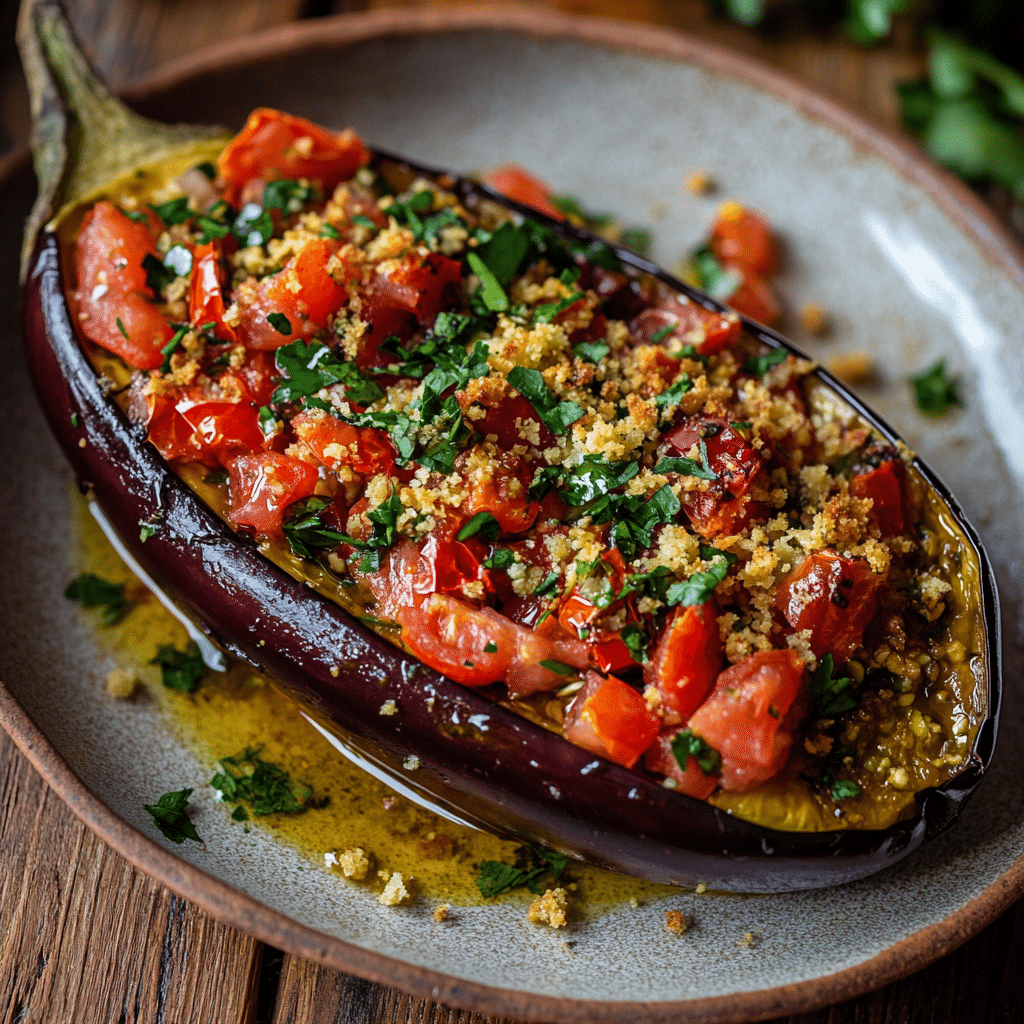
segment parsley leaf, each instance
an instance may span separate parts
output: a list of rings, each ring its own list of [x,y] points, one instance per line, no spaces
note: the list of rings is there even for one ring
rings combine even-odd
[[[186,839],[201,843],[203,842],[187,813],[186,808],[193,789],[187,788],[180,791],[167,792],[160,797],[156,805],[143,805],[144,809],[150,813],[157,828],[168,841],[180,844]]]
[[[811,679],[810,688],[815,700],[815,707],[817,715],[822,718],[833,718],[846,711],[854,709],[858,704],[858,700],[849,690],[852,685],[851,677],[833,678],[834,665],[833,657],[830,652],[821,659]]]
[[[618,548],[627,559],[633,558],[638,551],[651,547],[654,542],[654,529],[659,525],[673,521],[681,508],[680,502],[670,487],[666,484],[648,498],[642,495],[605,495],[592,504],[588,510],[592,522],[597,525],[613,522],[609,538],[612,546]]]
[[[284,336],[288,336],[292,334],[292,327],[289,319],[285,314],[278,312],[273,312],[266,315],[266,320],[274,329],[278,333]]]
[[[735,270],[723,268],[716,257],[706,245],[694,251],[691,258],[701,288],[718,301],[725,302],[735,293],[743,282],[742,274]]]
[[[627,623],[620,632],[620,638],[629,651],[632,658],[635,662],[642,664],[648,661],[647,649],[650,643],[650,638],[646,630],[637,623]]]
[[[548,197],[551,204],[563,213],[579,219],[588,229],[595,230],[612,224],[613,218],[610,214],[586,210],[581,204],[577,197],[570,195],[555,195]]]
[[[545,425],[554,433],[558,435],[566,434],[570,425],[585,415],[585,411],[576,403],[569,401],[558,401],[549,391],[540,371],[517,366],[512,368],[507,375],[508,382],[531,403]]]
[[[150,207],[163,222],[167,226],[171,226],[184,223],[191,219],[195,213],[189,206],[188,196],[183,196],[164,203]]]
[[[721,763],[720,754],[699,737],[695,735],[688,729],[683,729],[671,740],[671,746],[674,757],[681,770],[686,771],[688,758],[692,756],[696,760],[704,775],[710,775],[717,771]]]
[[[551,570],[535,591],[535,596],[541,597],[550,596],[556,592],[559,578],[559,574],[556,570]]]
[[[308,203],[320,197],[318,191],[309,185],[303,185],[298,181],[286,179],[279,179],[269,183],[265,188],[262,202],[264,210],[279,209],[286,213],[297,213]]]
[[[360,405],[369,405],[383,397],[383,392],[376,383],[364,376],[354,362],[341,360],[335,351],[318,341],[297,341],[279,348],[275,353],[277,368],[285,378],[272,395],[271,403],[295,402],[314,394],[323,388],[336,383],[345,385],[347,400]]]
[[[616,462],[605,462],[602,452],[585,456],[579,465],[562,473],[559,494],[569,507],[579,507],[624,485],[639,473],[640,467],[637,462],[620,461]]]
[[[603,358],[609,354],[610,350],[609,346],[602,342],[582,342],[572,347],[572,351],[575,357],[596,364],[600,363]]]
[[[262,760],[259,756],[262,748],[247,747],[244,751],[218,761],[222,770],[211,778],[210,785],[221,792],[225,801],[237,804],[245,803],[255,815],[265,815],[273,813],[299,813],[316,804],[312,799],[313,789],[305,783],[290,778],[289,773],[273,763]]]
[[[833,799],[837,801],[854,797],[860,794],[861,791],[859,786],[851,780],[837,779],[832,782],[830,788],[830,792]]]
[[[493,552],[490,557],[484,560],[483,564],[486,568],[501,569],[508,569],[515,561],[515,556],[513,551],[508,548],[496,548]]]
[[[577,669],[569,665],[554,659],[543,659],[538,662],[540,666],[562,677],[569,677],[577,674]]]
[[[748,357],[742,367],[743,371],[762,378],[770,368],[785,361],[788,354],[785,349],[779,348],[769,353],[761,355]]]
[[[670,606],[681,605],[685,606],[703,604],[710,599],[715,589],[726,577],[729,567],[737,561],[736,555],[705,545],[700,545],[700,554],[702,559],[711,562],[710,569],[692,574],[686,581],[673,584],[668,588],[665,599]]]
[[[268,210],[255,203],[247,203],[242,208],[231,226],[231,231],[242,247],[259,246],[265,244],[273,235],[273,220]]]
[[[487,267],[502,288],[506,288],[518,271],[530,247],[530,238],[528,233],[510,222],[504,222],[492,235],[488,241],[478,246],[475,251],[478,257]]]
[[[191,693],[198,689],[205,671],[205,665],[196,643],[191,643],[185,651],[179,651],[172,645],[160,645],[150,663],[160,666],[163,685],[174,690]]]
[[[388,500],[365,514],[367,518],[373,525],[371,536],[364,541],[342,534],[340,540],[366,552],[360,564],[360,571],[377,571],[380,567],[380,551],[392,547],[398,538],[397,521],[404,510],[397,493],[393,492]]]
[[[478,888],[484,898],[492,898],[504,892],[525,886],[534,894],[539,894],[542,890],[540,879],[546,876],[544,888],[552,886],[558,882],[568,863],[568,858],[560,854],[530,846],[517,847],[515,864],[511,865],[500,861],[484,861],[479,865]]]
[[[683,395],[692,389],[693,384],[688,374],[683,373],[670,387],[655,397],[655,402],[659,409],[663,409],[669,406],[675,406],[679,404]]]
[[[468,520],[456,535],[456,540],[462,542],[478,534],[482,537],[491,540],[497,539],[501,532],[498,522],[492,514],[485,511],[481,511]]]
[[[918,376],[909,379],[913,388],[916,404],[920,411],[932,416],[942,416],[953,406],[962,406],[963,402],[959,392],[959,378],[950,378],[947,374],[945,360],[940,360]]]
[[[314,496],[293,504],[288,510],[282,529],[292,551],[300,557],[314,558],[314,551],[334,547],[341,543],[345,535],[325,525],[322,518],[322,512],[332,503],[325,498]]]
[[[114,583],[92,573],[82,573],[68,584],[63,594],[66,598],[80,602],[85,608],[102,607],[101,620],[105,625],[113,625],[122,620],[133,606],[133,602],[125,596],[126,583]]]
[[[712,481],[718,479],[716,474],[699,461],[684,457],[662,457],[653,469],[655,473],[663,475],[669,473],[692,476],[700,479]]]
[[[502,312],[509,309],[510,303],[507,295],[498,278],[483,261],[477,252],[471,250],[466,257],[470,267],[479,279],[478,292],[485,307],[494,312]]]

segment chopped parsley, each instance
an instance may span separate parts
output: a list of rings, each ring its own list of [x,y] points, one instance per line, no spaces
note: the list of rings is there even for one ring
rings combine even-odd
[[[344,385],[346,400],[359,405],[370,405],[384,396],[382,389],[359,370],[355,362],[342,360],[334,350],[318,341],[297,341],[280,347],[275,354],[277,367],[284,378],[271,397],[272,404],[297,402],[315,394],[323,388],[339,383]]]
[[[833,657],[830,652],[821,659],[812,677],[810,685],[812,694],[815,700],[815,711],[820,718],[833,718],[842,713],[857,707],[858,700],[850,690],[853,680],[849,677],[833,678],[834,664]]]
[[[278,312],[273,312],[266,315],[266,320],[274,329],[278,333],[285,336],[289,336],[293,333],[291,322],[285,314]]]
[[[859,786],[851,780],[838,778],[838,774],[846,768],[846,759],[854,757],[855,753],[853,748],[838,745],[833,747],[823,761],[822,772],[819,782],[829,793],[834,801],[838,801],[855,797],[860,794],[861,790]]]
[[[116,317],[116,325],[119,331],[125,339],[131,341],[127,330],[123,322],[120,317]]]
[[[700,287],[716,300],[726,302],[738,289],[743,282],[742,274],[736,270],[724,268],[708,247],[704,246],[695,250],[691,257],[691,261],[696,272]]]
[[[654,332],[650,337],[650,344],[659,344],[667,337],[675,331],[680,325],[679,320],[661,328]]]
[[[340,536],[341,541],[365,552],[359,564],[360,571],[367,572],[378,571],[380,567],[380,553],[394,545],[398,538],[397,521],[404,509],[397,494],[393,492],[387,501],[382,503],[374,509],[366,513],[366,517],[373,525],[371,536],[364,541],[345,535]]]
[[[262,246],[273,236],[274,229],[273,218],[268,210],[256,203],[247,203],[241,209],[231,226],[231,232],[242,247]]]
[[[558,436],[566,434],[570,425],[585,415],[585,411],[576,403],[569,401],[560,401],[551,394],[539,370],[515,366],[507,374],[508,383],[529,401],[547,427]]]
[[[577,197],[570,195],[552,195],[549,200],[554,207],[563,213],[578,219],[590,230],[596,230],[608,226],[614,219],[610,214],[591,211],[584,208]]]
[[[540,666],[562,677],[569,677],[577,674],[577,669],[560,661],[552,659],[543,659],[538,662]]]
[[[748,357],[742,367],[743,371],[762,378],[770,368],[785,361],[788,354],[785,349],[779,348],[769,353],[761,355]]]
[[[486,568],[501,569],[508,569],[515,561],[515,556],[513,551],[508,548],[496,548],[491,555],[491,556],[484,560],[483,564]]]
[[[160,645],[154,657],[149,663],[160,666],[163,685],[170,689],[182,692],[193,693],[198,689],[206,669],[202,656],[197,646],[193,641],[185,651],[180,651],[172,645]]]
[[[511,865],[504,862],[488,860],[478,864],[477,886],[483,897],[489,899],[508,891],[525,886],[531,893],[540,894],[544,889],[556,885],[569,863],[566,856],[531,846],[517,847],[515,863]],[[542,888],[541,879],[545,882]]]
[[[620,632],[620,637],[635,662],[642,664],[648,661],[647,651],[650,644],[650,638],[646,630],[637,623],[627,623]]]
[[[91,573],[82,573],[68,584],[63,594],[66,598],[77,601],[87,608],[102,607],[100,618],[105,625],[113,625],[121,621],[133,607],[133,602],[125,596],[126,584],[113,582]]]
[[[655,402],[659,409],[663,409],[669,406],[676,406],[681,402],[683,395],[692,389],[693,384],[688,374],[683,373],[670,387],[655,397]]]
[[[189,206],[188,196],[184,196],[150,207],[167,227],[187,222],[194,216],[194,212]]]
[[[690,476],[709,481],[718,480],[717,475],[701,462],[690,458],[663,457],[654,468],[654,473],[661,474],[672,473]]]
[[[276,765],[260,758],[261,747],[247,747],[244,751],[218,761],[222,770],[211,778],[210,785],[220,792],[225,802],[247,805],[248,810],[257,815],[277,813],[298,813],[318,804],[313,801],[313,789],[305,783],[291,778],[288,772]]]
[[[177,325],[177,330],[171,338],[160,350],[163,360],[160,371],[163,375],[170,372],[171,368],[170,360],[175,351],[180,347],[182,341],[189,329],[187,324]]]
[[[541,469],[555,469],[555,480],[560,476],[559,495],[570,507],[582,506],[624,485],[639,473],[639,463],[626,461],[606,462],[602,452],[585,456],[579,465],[563,472],[560,467],[545,467]]]
[[[187,839],[200,843],[204,842],[197,832],[186,810],[193,789],[187,788],[179,791],[173,791],[163,794],[155,805],[143,805],[144,809],[152,816],[154,823],[164,837],[170,842],[181,844]]]
[[[283,533],[293,553],[301,557],[313,558],[315,551],[335,547],[343,540],[345,535],[325,524],[322,517],[324,510],[332,504],[329,500],[318,496],[313,496],[291,505],[282,526]]]
[[[612,522],[609,540],[612,546],[618,548],[627,560],[631,559],[640,551],[651,547],[654,542],[654,529],[659,525],[673,521],[681,508],[680,502],[670,487],[666,484],[648,498],[643,495],[605,495],[589,506],[588,512],[594,525]]]
[[[559,574],[556,570],[551,570],[535,591],[535,595],[539,597],[551,596],[556,592],[559,578]]]
[[[470,251],[467,256],[467,261],[480,282],[477,293],[486,309],[495,312],[503,312],[509,309],[510,303],[507,295],[497,276],[484,262],[476,251]]]
[[[686,770],[689,757],[693,757],[705,775],[710,775],[717,771],[722,763],[720,754],[688,729],[683,729],[671,740],[671,748],[676,761],[682,771]]]
[[[609,353],[610,349],[608,345],[602,342],[580,342],[572,348],[573,355],[577,358],[596,364],[600,363]]]
[[[303,185],[298,181],[286,179],[278,179],[267,184],[264,191],[262,203],[265,210],[278,209],[288,214],[300,212],[306,204],[319,198],[318,190],[309,185]]]
[[[456,535],[456,540],[462,542],[478,535],[486,539],[495,540],[499,537],[501,531],[498,522],[492,514],[482,510],[469,519]]]
[[[941,416],[954,406],[964,406],[959,389],[959,379],[948,377],[945,359],[941,359],[920,375],[910,378],[916,404],[920,411],[931,416]]]
[[[665,599],[670,606],[681,605],[687,606],[704,604],[710,599],[717,585],[724,581],[730,566],[736,563],[737,558],[734,554],[701,544],[700,549],[701,558],[711,564],[707,570],[692,574],[686,581],[675,583],[668,587]]]

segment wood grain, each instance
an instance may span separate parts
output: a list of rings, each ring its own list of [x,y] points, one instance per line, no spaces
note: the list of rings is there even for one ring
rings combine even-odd
[[[51,1024],[55,1022],[216,1022],[246,1024],[255,1020],[256,975],[261,950],[256,940],[219,924],[132,867],[85,828],[43,782],[4,733],[0,734],[0,1021],[22,1024]]]
[[[48,789],[5,735],[0,732],[0,1024],[47,1022],[212,1022],[228,1024],[513,1024],[505,1019],[461,1011],[282,954],[219,924],[131,867],[89,833]],[[886,44],[869,50],[855,47],[836,33],[823,35],[799,24],[784,24],[768,37],[709,16],[706,0],[526,0],[527,6],[659,24],[680,29],[760,59],[811,84],[892,128],[899,125],[893,84],[922,74],[923,50],[903,22]],[[311,14],[393,7],[453,7],[449,0],[129,0],[67,0],[75,25],[114,86],[136,80],[162,61],[209,43]],[[779,1019],[778,1024],[894,1024],[955,1021],[965,1024],[1006,1024],[1024,1019],[1024,900],[979,935],[931,967],[876,992],[820,1011]],[[10,42],[13,4],[7,4],[0,15],[0,148],[28,134],[24,89],[13,70]]]

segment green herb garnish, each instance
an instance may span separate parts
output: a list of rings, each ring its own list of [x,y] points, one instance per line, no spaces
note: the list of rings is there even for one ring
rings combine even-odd
[[[687,606],[704,604],[710,599],[717,585],[724,581],[730,566],[736,563],[737,557],[733,554],[705,545],[700,545],[700,554],[702,559],[711,562],[711,566],[706,570],[692,574],[686,581],[673,584],[668,588],[665,599],[670,606],[681,605]]]
[[[173,690],[190,693],[197,691],[207,667],[197,646],[193,641],[185,651],[178,650],[172,645],[160,645],[150,663],[160,666],[163,685]]]
[[[815,707],[817,715],[822,718],[833,718],[842,713],[857,707],[859,701],[850,690],[853,680],[849,677],[833,678],[834,664],[833,657],[830,652],[821,659],[812,677],[810,687],[815,700]]]
[[[184,223],[191,219],[196,214],[189,206],[188,196],[184,196],[150,207],[167,227]]]
[[[83,573],[67,584],[64,593],[65,598],[77,601],[87,608],[102,607],[101,620],[105,625],[114,625],[123,619],[133,606],[133,602],[125,596],[126,584],[113,582],[91,573]]]
[[[511,369],[507,375],[508,382],[529,401],[547,427],[558,436],[566,434],[570,425],[585,415],[585,411],[576,403],[569,401],[560,401],[551,394],[540,371],[517,366]]]
[[[210,785],[220,792],[227,803],[246,804],[253,814],[264,815],[275,813],[299,813],[316,804],[312,799],[313,791],[307,783],[291,779],[288,772],[273,763],[262,760],[259,756],[262,747],[247,747],[244,751],[218,761],[222,770],[211,778]]]
[[[485,539],[493,540],[497,539],[501,532],[498,522],[490,512],[482,511],[470,518],[459,531],[456,536],[456,540],[462,542],[478,534]]]
[[[277,333],[286,336],[292,335],[292,326],[290,321],[285,314],[278,312],[267,313],[266,319],[269,324],[274,328]]]
[[[780,348],[766,354],[748,357],[742,367],[743,371],[762,378],[770,368],[785,361],[788,354],[785,349]]]
[[[721,763],[720,754],[699,737],[695,735],[688,729],[684,729],[675,736],[671,742],[672,751],[676,761],[682,771],[686,771],[688,758],[692,756],[696,760],[704,775],[710,775],[717,771]]]
[[[947,376],[945,360],[940,360],[918,376],[910,378],[917,406],[920,411],[932,416],[940,416],[946,413],[951,407],[963,405],[959,390],[959,379]]]
[[[516,851],[517,856],[514,866],[498,861],[485,861],[480,864],[477,885],[483,897],[488,899],[516,888],[526,886],[531,893],[538,894],[543,890],[539,880],[545,877],[544,888],[551,887],[558,882],[568,863],[568,857],[531,846],[521,846]]]
[[[654,473],[661,474],[672,473],[691,476],[696,478],[710,481],[717,480],[718,476],[705,465],[694,459],[683,457],[662,457],[654,468]]]
[[[324,510],[332,504],[329,500],[318,496],[313,496],[290,505],[282,527],[283,533],[293,553],[301,557],[314,558],[314,552],[335,547],[345,538],[344,534],[326,525],[322,517]]]
[[[164,837],[169,841],[179,844],[188,839],[199,843],[203,842],[187,813],[186,809],[193,789],[187,788],[180,791],[167,792],[160,797],[156,805],[143,805],[144,809],[152,816],[154,823]]]

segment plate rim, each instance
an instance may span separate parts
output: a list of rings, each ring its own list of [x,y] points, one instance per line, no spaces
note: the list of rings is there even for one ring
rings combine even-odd
[[[979,932],[1024,893],[1024,854],[971,901],[938,922],[921,929],[865,961],[841,971],[767,989],[680,1000],[650,1002],[579,1000],[496,987],[455,977],[355,945],[302,924],[175,855],[124,821],[82,782],[6,686],[0,680],[0,723],[46,782],[93,832],[132,864],[223,923],[297,955],[406,992],[473,1011],[538,1020],[617,1022],[640,1018],[652,1024],[679,1020],[680,1012],[717,1022],[761,1019],[806,1011],[854,997],[923,969]],[[140,106],[196,76],[265,59],[366,43],[388,37],[498,30],[550,40],[561,39],[686,63],[766,91],[878,157],[931,198],[988,259],[997,264],[1017,285],[1024,288],[1024,252],[987,206],[966,185],[930,160],[917,145],[805,84],[754,59],[671,29],[604,18],[579,17],[507,4],[430,9],[389,9],[363,14],[345,14],[290,24],[219,43],[165,64],[125,94]],[[0,161],[0,180],[5,180],[27,161],[24,146]]]

